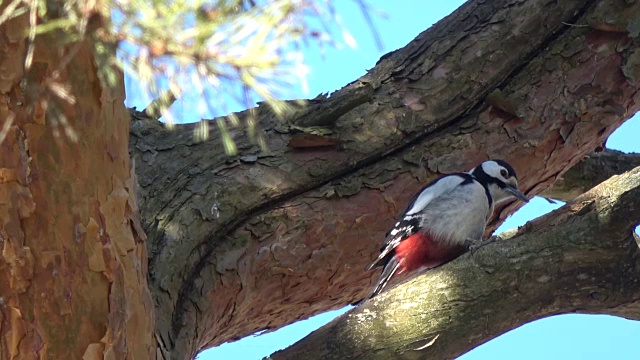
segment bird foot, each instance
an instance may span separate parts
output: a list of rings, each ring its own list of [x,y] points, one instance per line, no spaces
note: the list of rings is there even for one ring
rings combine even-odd
[[[474,239],[468,238],[465,242],[468,249],[472,252],[474,252],[483,245],[482,243],[482,239]]]
[[[478,239],[467,239],[466,242],[467,246],[471,252],[474,252],[480,248],[494,242],[499,238],[496,235],[492,236],[486,240]]]

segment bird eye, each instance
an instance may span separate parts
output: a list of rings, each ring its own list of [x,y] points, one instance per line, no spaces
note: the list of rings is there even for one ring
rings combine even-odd
[[[507,177],[508,173],[505,169],[502,169],[500,172],[501,176],[505,178]]]

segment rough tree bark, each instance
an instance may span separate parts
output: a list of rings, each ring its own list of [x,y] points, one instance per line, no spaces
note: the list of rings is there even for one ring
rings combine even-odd
[[[269,151],[264,153],[239,131],[233,135],[241,153],[233,159],[225,156],[213,123],[211,141],[194,142],[193,130],[203,124],[179,126],[175,131],[168,131],[155,121],[133,114],[131,149],[140,181],[139,196],[144,225],[150,240],[150,284],[157,311],[157,335],[166,354],[176,358],[189,358],[204,348],[246,336],[257,331],[275,329],[296,320],[362,299],[375,275],[362,270],[376,254],[384,234],[412,193],[439,173],[464,170],[487,158],[504,158],[514,164],[527,194],[539,194],[593,149],[601,148],[610,133],[638,110],[638,82],[640,78],[640,52],[638,37],[640,2],[598,1],[503,0],[499,1],[470,1],[406,46],[382,58],[368,74],[326,98],[319,96],[281,122],[264,106],[237,115],[242,119],[252,116],[258,120]],[[302,149],[301,128],[319,126],[334,133],[322,143],[330,146]],[[516,207],[500,209],[491,229]]]
[[[414,279],[411,283],[391,290],[342,316],[285,350],[271,355],[272,360],[301,359],[447,359],[453,358],[517,326],[550,315],[568,313],[610,314],[640,320],[640,251],[634,229],[640,219],[640,166],[621,176],[616,176],[555,211],[531,222],[517,230],[502,234],[501,239]]]
[[[319,97],[281,121],[263,106],[238,115],[256,117],[269,150],[263,153],[238,130],[234,135],[241,154],[232,158],[225,156],[216,131],[208,142],[194,142],[192,124],[169,131],[153,120],[133,117],[130,148],[140,182],[136,190],[149,250],[149,285],[154,306],[152,310],[144,281],[146,258],[143,232],[138,229],[126,143],[127,120],[123,108],[121,87],[111,91],[97,81],[93,56],[86,45],[58,74],[69,82],[77,103],[60,109],[79,136],[78,142],[54,141],[53,128],[42,123],[62,120],[43,113],[37,99],[27,98],[23,85],[49,80],[69,49],[52,38],[41,39],[31,72],[23,75],[20,69],[26,55],[24,32],[27,22],[23,16],[0,28],[2,119],[15,115],[2,148],[0,187],[0,247],[0,330],[2,355],[28,357],[35,348],[51,358],[106,357],[144,356],[153,351],[153,324],[161,356],[178,359],[192,357],[200,350],[265,329],[275,329],[290,322],[361,299],[377,274],[363,273],[364,266],[374,257],[388,227],[414,190],[437,174],[467,168],[488,157],[505,158],[515,165],[527,194],[538,194],[588,153],[601,146],[612,131],[639,109],[638,84],[640,80],[639,3],[620,0],[604,1],[501,0],[472,1],[398,51],[388,54],[366,75],[327,98]],[[321,126],[334,132],[324,143],[340,145],[306,149],[300,148],[305,128]],[[499,210],[494,225],[514,210],[513,206]],[[615,298],[616,287],[602,302]]]
[[[0,145],[0,359],[115,359],[147,359],[155,356],[153,304],[147,284],[147,249],[137,210],[134,189],[135,181],[128,151],[129,116],[123,106],[124,95],[121,84],[115,90],[101,83],[96,76],[96,64],[89,41],[66,46],[64,34],[52,33],[36,38],[34,60],[29,70],[25,71],[29,22],[27,14],[0,25],[0,134],[4,138]],[[65,102],[55,95],[56,85],[67,86],[76,103]],[[9,2],[1,2],[1,14]],[[55,16],[55,7],[50,8],[49,16]]]
[[[602,152],[591,154],[557,179],[551,187],[543,192],[543,195],[566,202],[572,200],[590,189],[600,183],[614,175],[628,171],[640,165],[640,154],[636,153],[628,154],[613,150],[607,149]]]

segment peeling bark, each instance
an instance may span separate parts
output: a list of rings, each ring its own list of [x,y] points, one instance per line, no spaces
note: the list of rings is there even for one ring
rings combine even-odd
[[[589,155],[558,178],[552,186],[543,192],[543,195],[552,198],[567,202],[582,194],[591,188],[604,181],[614,175],[618,175],[630,170],[640,165],[640,154],[635,153],[627,154],[617,151],[608,149],[598,153],[593,153]]]
[[[502,234],[501,239],[453,261],[445,266],[432,270],[369,301],[336,319],[285,350],[274,353],[269,359],[451,359],[511,329],[547,316],[566,313],[610,314],[640,321],[640,252],[633,231],[640,220],[640,166],[623,175],[614,177],[559,209],[519,228]]]
[[[62,34],[53,32],[36,38],[33,64],[28,71],[24,69],[29,21],[28,14],[9,20],[0,27],[0,118],[3,140],[0,144],[0,359],[147,359],[155,356],[153,305],[147,283],[147,248],[139,217],[134,191],[135,179],[128,152],[129,117],[123,104],[124,96],[122,83],[114,90],[100,82],[96,76],[96,66],[90,42],[69,45]],[[51,83],[65,84],[76,99],[74,104],[61,101],[49,92]],[[8,3],[0,4],[0,14]],[[77,49],[74,57],[67,55]]]
[[[498,1],[471,1],[406,46],[383,57],[369,73],[328,97],[318,97],[280,121],[265,105],[236,115],[243,121],[252,117],[261,125],[258,137],[266,142],[269,152],[263,152],[239,131],[233,134],[240,154],[232,159],[225,155],[214,123],[178,126],[173,132],[135,112],[130,147],[140,181],[139,196],[144,228],[149,236],[150,284],[157,312],[157,335],[167,352],[174,358],[191,358],[200,350],[265,329],[275,329],[288,323],[362,299],[377,274],[362,271],[375,256],[386,232],[408,199],[421,185],[441,173],[467,169],[487,158],[504,158],[516,167],[523,189],[530,195],[539,194],[591,151],[601,146],[612,131],[639,109],[640,50],[637,28],[640,3],[619,1],[502,0]],[[302,150],[288,146],[292,138],[306,126],[323,126],[340,145]],[[211,141],[195,142],[192,132],[202,126],[211,126]],[[517,208],[513,205],[498,210],[489,230]]]

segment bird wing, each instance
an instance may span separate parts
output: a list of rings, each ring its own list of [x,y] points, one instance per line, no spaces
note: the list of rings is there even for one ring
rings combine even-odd
[[[367,267],[367,271],[386,264],[388,260],[387,258],[392,252],[403,240],[416,233],[420,228],[421,216],[420,212],[426,208],[431,202],[442,195],[451,191],[461,184],[473,181],[473,177],[469,174],[465,173],[455,173],[441,177],[426,185],[417,193],[409,203],[402,217],[387,234],[384,244],[381,249],[381,253],[374,262]]]
[[[409,203],[405,211],[404,215],[410,215],[415,214],[421,211],[430,203],[435,199],[445,193],[449,192],[461,184],[473,181],[473,176],[467,173],[454,173],[439,178],[424,186],[412,199]]]

